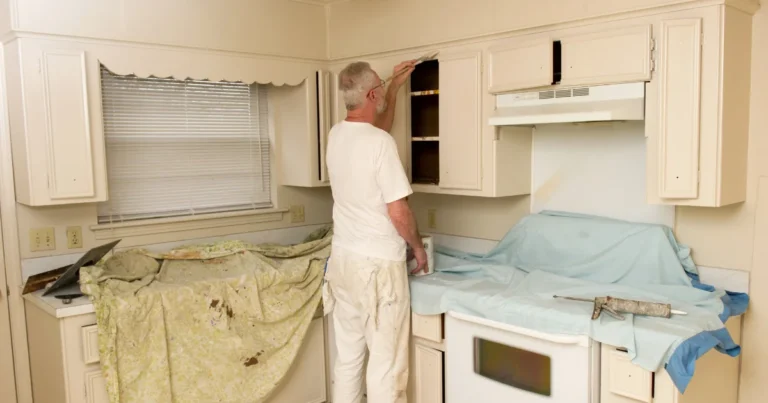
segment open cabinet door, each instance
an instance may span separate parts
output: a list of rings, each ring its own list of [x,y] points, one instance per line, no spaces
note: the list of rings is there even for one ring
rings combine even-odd
[[[2,250],[2,235],[0,231],[0,401],[4,402],[13,403],[17,402],[12,348],[9,310],[8,299],[8,289],[5,275],[4,254]]]

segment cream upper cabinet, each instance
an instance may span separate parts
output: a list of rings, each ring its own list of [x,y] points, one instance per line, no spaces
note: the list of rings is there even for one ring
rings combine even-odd
[[[507,40],[493,45],[489,50],[489,91],[494,94],[530,88],[541,87],[551,85],[553,81],[553,41],[547,34],[530,38],[518,38]]]
[[[561,76],[560,85],[569,86],[646,81],[650,81],[653,62],[651,58],[653,45],[651,24],[611,29],[604,29],[589,33],[574,35],[566,34],[560,38],[561,66]]]
[[[462,189],[477,190],[481,189],[481,88],[482,84],[481,73],[482,53],[478,51],[470,51],[462,53],[447,53],[439,57],[439,143],[440,187],[448,189]]]
[[[485,197],[503,197],[530,193],[531,148],[532,128],[514,128],[510,130],[498,130],[486,122],[495,105],[493,96],[486,91],[490,79],[488,74],[484,74],[485,66],[493,58],[485,46],[464,46],[439,50],[438,59],[426,61],[418,65],[409,79],[406,118],[409,174],[414,192],[423,193]]]
[[[308,77],[298,86],[283,85],[270,87],[270,101],[273,108],[273,114],[276,143],[275,150],[278,157],[280,185],[300,187],[325,187],[329,186],[325,155],[328,134],[332,125],[331,85],[332,75],[326,71],[318,71]],[[296,119],[299,115],[303,119]]]
[[[6,63],[10,120],[17,201],[30,206],[41,206],[105,201],[107,197],[107,184],[98,60],[94,56],[70,43],[63,43],[58,47],[32,39],[17,39],[6,45],[7,54]]]
[[[582,28],[499,41],[489,48],[489,92],[495,94],[556,85],[568,86],[608,84],[625,82],[650,81],[653,67],[652,52],[653,45],[651,24],[633,26],[604,28],[599,26],[587,32]]]
[[[749,112],[750,80],[751,17],[742,11],[726,6],[711,6],[663,16],[655,26],[657,41],[657,70],[655,79],[646,87],[647,191],[649,203],[715,207],[741,202],[746,199],[747,151]]]

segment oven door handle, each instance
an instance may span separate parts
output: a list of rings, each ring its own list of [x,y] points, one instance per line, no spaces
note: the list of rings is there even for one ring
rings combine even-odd
[[[535,330],[520,327],[494,321],[488,319],[449,311],[446,314],[456,319],[463,321],[477,324],[488,327],[506,331],[558,344],[574,344],[589,348],[591,340],[588,336],[582,335],[555,334],[542,332]]]

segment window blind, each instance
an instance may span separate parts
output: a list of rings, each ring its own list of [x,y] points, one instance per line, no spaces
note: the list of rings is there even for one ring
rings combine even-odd
[[[272,207],[267,87],[236,82],[214,82],[201,80],[127,76],[116,75],[101,65],[102,97],[109,191],[109,200],[98,207],[99,223],[111,223],[133,220],[268,208]]]

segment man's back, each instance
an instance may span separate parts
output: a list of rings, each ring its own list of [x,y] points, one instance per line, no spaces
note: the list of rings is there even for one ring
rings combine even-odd
[[[334,201],[333,217],[334,221],[334,245],[362,255],[396,261],[405,260],[405,242],[394,227],[388,215],[387,204],[410,195],[412,191],[398,156],[395,142],[389,134],[368,123],[343,121],[333,127],[330,133],[326,159]]]

